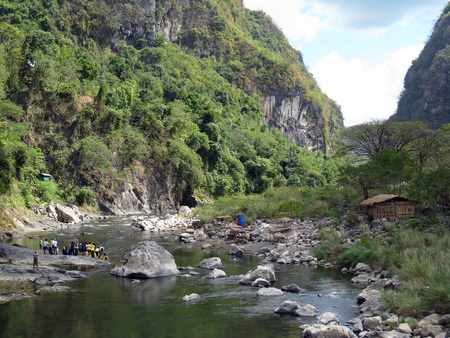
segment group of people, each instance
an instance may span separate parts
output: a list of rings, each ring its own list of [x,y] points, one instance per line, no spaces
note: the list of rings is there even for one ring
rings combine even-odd
[[[63,247],[62,251],[63,255],[84,256],[88,256],[105,260],[109,260],[109,256],[105,253],[103,243],[101,242],[97,243],[97,245],[93,242],[88,243],[88,242],[81,243],[72,241],[69,247]],[[53,238],[50,243],[48,242],[47,238],[44,240],[40,240],[39,244],[45,255],[47,251],[51,254],[58,254],[59,253],[57,240]]]
[[[42,238],[39,242],[39,246],[41,250],[42,248],[45,255],[46,254],[48,250],[49,254],[57,254],[58,252],[58,243],[56,239],[52,238],[50,242],[49,242],[46,237],[45,240],[42,240]]]

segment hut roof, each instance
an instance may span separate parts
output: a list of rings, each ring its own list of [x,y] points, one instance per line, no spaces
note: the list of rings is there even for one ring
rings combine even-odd
[[[371,206],[375,204],[381,203],[386,201],[395,199],[396,200],[401,201],[405,201],[409,200],[407,198],[396,195],[386,194],[381,194],[368,199],[367,199],[360,203],[360,205],[367,206]]]

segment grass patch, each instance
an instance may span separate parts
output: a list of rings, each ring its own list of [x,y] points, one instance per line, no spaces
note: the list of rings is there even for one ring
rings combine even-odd
[[[349,194],[348,190],[332,187],[317,187],[313,188],[307,187],[287,186],[268,189],[264,194],[240,195],[221,197],[212,203],[195,209],[195,212],[203,224],[212,222],[214,216],[225,215],[235,216],[240,213],[247,214],[247,220],[254,220],[260,218],[271,218],[288,217],[301,218],[323,216],[334,216],[338,215],[342,209],[342,201],[348,200]]]
[[[1,295],[5,295],[21,293],[31,293],[34,291],[34,287],[32,282],[25,280],[15,280],[13,281],[0,281],[0,293]]]

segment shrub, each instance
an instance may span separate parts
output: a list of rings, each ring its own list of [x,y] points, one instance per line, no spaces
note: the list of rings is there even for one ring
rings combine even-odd
[[[93,206],[96,202],[96,197],[93,191],[88,187],[84,186],[76,193],[75,197],[78,204],[78,205],[82,206],[87,205]]]
[[[36,191],[37,196],[42,200],[45,202],[50,202],[55,200],[58,199],[59,188],[58,184],[54,181],[36,181],[35,185]]]

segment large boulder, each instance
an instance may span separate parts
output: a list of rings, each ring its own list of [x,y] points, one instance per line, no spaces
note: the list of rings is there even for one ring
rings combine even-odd
[[[222,267],[222,263],[220,258],[218,257],[211,257],[213,258],[208,258],[201,261],[198,265],[199,268],[208,269],[208,270],[221,269]]]
[[[78,217],[73,209],[69,207],[61,206],[62,205],[56,203],[55,208],[57,215],[58,220],[62,222],[69,223],[80,223],[81,221],[79,217]]]
[[[284,301],[280,306],[276,308],[274,312],[280,314],[292,314],[295,310],[299,308],[299,305],[294,301]]]
[[[268,264],[264,265],[260,265],[255,268],[251,270],[245,275],[242,278],[239,282],[240,284],[247,285],[251,285],[253,281],[254,281],[258,278],[262,278],[267,280],[268,282],[273,283],[276,281],[274,268],[273,264]]]
[[[165,249],[163,247],[152,241],[141,241],[127,249],[120,259],[116,267],[111,270],[111,274],[123,277],[134,278],[150,278],[166,276],[178,275],[179,271],[172,255]]]
[[[292,313],[298,316],[310,317],[314,317],[318,311],[315,307],[309,304],[305,306],[297,308],[297,309]]]
[[[337,315],[330,312],[325,312],[325,313],[319,316],[318,319],[318,323],[321,324],[326,325],[333,324],[339,324],[339,320]]]

